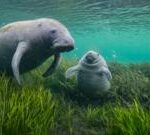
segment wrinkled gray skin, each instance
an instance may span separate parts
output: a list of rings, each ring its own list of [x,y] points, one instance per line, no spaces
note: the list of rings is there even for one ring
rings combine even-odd
[[[86,93],[91,94],[98,94],[102,92],[100,91],[108,91],[106,90],[110,89],[110,81],[112,78],[111,72],[109,70],[105,60],[104,59],[101,55],[96,52],[92,51],[89,51],[83,56],[77,65],[70,68],[66,71],[66,78],[69,78],[74,75],[77,75],[77,79],[79,88]]]
[[[9,75],[14,75],[15,79],[17,80],[18,84],[22,84],[21,83],[19,75],[26,72],[31,70],[42,64],[45,60],[51,56],[54,56],[54,60],[51,65],[48,69],[42,76],[46,77],[53,73],[58,65],[60,60],[60,54],[61,52],[70,51],[74,48],[74,40],[65,26],[56,20],[48,18],[41,18],[41,19],[22,21],[11,23],[0,28],[0,72],[2,73],[4,72]]]

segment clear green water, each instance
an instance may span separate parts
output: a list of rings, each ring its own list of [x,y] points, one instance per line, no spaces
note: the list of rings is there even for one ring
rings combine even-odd
[[[42,17],[52,17],[57,19],[64,23],[70,30],[76,42],[76,48],[74,51],[65,54],[66,57],[70,56],[73,58],[78,58],[82,56],[86,51],[91,50],[96,50],[101,52],[107,60],[112,61],[116,61],[124,63],[129,63],[150,62],[150,0],[23,0],[0,0],[0,24],[1,26],[10,22],[18,20],[30,19]]]

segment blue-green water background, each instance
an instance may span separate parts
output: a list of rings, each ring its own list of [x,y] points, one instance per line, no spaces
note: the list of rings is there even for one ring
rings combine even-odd
[[[0,0],[0,25],[2,26],[10,22],[21,20],[31,19],[35,18],[44,17],[52,17],[59,20],[67,26],[71,32],[75,40],[76,44],[76,48],[74,51],[65,54],[65,57],[80,58],[86,51],[91,50],[96,50],[102,53],[105,58],[110,61],[115,61],[125,63],[129,63],[150,62],[150,0],[23,0]]]

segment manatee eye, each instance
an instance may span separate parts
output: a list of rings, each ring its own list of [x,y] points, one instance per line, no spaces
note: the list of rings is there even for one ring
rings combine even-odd
[[[52,29],[51,32],[53,34],[55,34],[57,30],[56,29]]]

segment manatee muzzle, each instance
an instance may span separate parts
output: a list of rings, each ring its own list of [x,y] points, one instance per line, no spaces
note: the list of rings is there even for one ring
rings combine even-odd
[[[98,58],[92,54],[90,53],[85,56],[85,61],[90,64],[92,64],[98,62]]]
[[[87,55],[86,58],[87,63],[94,63],[92,62],[96,59],[95,58],[89,55]]]
[[[65,39],[62,40],[58,39],[54,41],[52,48],[54,48],[56,51],[61,52],[68,52],[74,49],[74,42],[73,38],[69,38],[71,39],[63,40]]]
[[[60,44],[62,45],[58,44],[55,44],[54,47],[51,47],[58,52],[68,52],[74,49],[74,45],[64,45]]]

